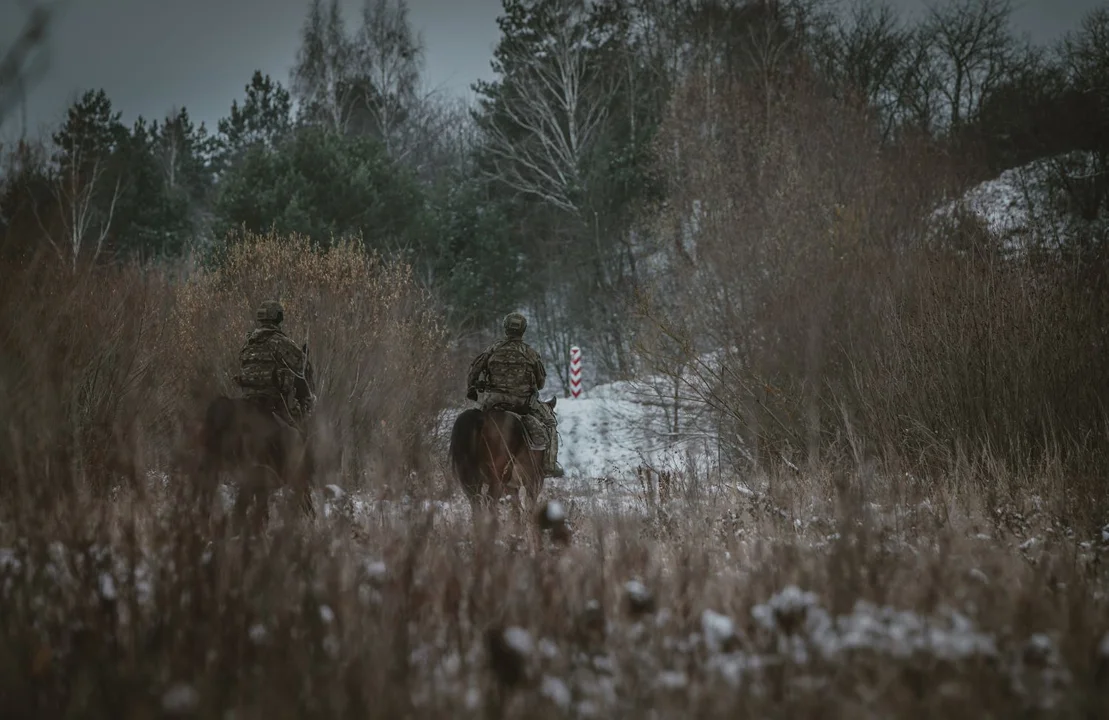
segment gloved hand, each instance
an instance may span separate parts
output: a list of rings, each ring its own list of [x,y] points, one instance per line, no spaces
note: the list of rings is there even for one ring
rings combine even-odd
[[[474,387],[469,387],[467,393],[466,398],[473,401],[477,401],[478,397],[478,390]]]

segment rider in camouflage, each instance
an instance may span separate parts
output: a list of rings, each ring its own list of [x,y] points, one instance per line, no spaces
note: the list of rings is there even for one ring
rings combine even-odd
[[[503,326],[506,337],[479,355],[471,365],[467,381],[467,398],[477,401],[479,388],[485,392],[480,405],[484,411],[499,405],[520,413],[527,420],[538,419],[547,436],[544,474],[550,477],[563,477],[564,471],[557,461],[558,443],[557,420],[551,408],[538,400],[538,393],[545,385],[546,371],[539,354],[522,339],[527,326],[526,318],[518,313],[511,313],[504,318]]]
[[[280,328],[284,315],[281,303],[269,300],[262,303],[256,312],[257,327],[250,332],[240,353],[241,372],[236,378],[245,398],[264,410],[272,413],[299,430],[303,430],[302,424],[311,412],[315,401],[312,367],[304,350],[296,345]]]

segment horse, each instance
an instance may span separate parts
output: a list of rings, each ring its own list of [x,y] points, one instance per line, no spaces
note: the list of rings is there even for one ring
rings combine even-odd
[[[531,506],[535,505],[543,484],[543,449],[534,447],[529,440],[529,432],[522,417],[515,412],[495,407],[487,411],[472,408],[462,412],[456,420],[451,433],[449,453],[452,470],[475,512],[481,504],[500,500],[505,494],[511,494],[516,501],[516,510],[520,512],[519,489],[523,489]],[[553,410],[558,400],[555,396],[545,403]]]
[[[221,471],[238,474],[239,484],[234,511],[236,522],[243,523],[252,500],[257,502],[256,530],[268,522],[270,492],[276,487],[291,487],[305,515],[311,518],[315,513],[311,492],[314,469],[314,458],[310,444],[301,432],[271,412],[244,398],[231,398],[220,394],[208,404],[200,430],[200,470],[204,487],[204,498],[210,502]]]

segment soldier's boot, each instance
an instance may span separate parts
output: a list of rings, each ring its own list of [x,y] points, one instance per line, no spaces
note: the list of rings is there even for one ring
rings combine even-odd
[[[564,477],[565,471],[557,461],[558,445],[558,439],[557,430],[553,427],[548,429],[549,438],[548,449],[545,454],[545,465],[544,472],[545,476],[559,478]]]

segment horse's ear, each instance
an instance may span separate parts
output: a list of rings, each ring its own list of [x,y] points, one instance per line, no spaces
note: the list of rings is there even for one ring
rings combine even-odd
[[[547,404],[552,410],[555,408],[557,401],[557,396],[552,396],[550,400],[549,400]]]

